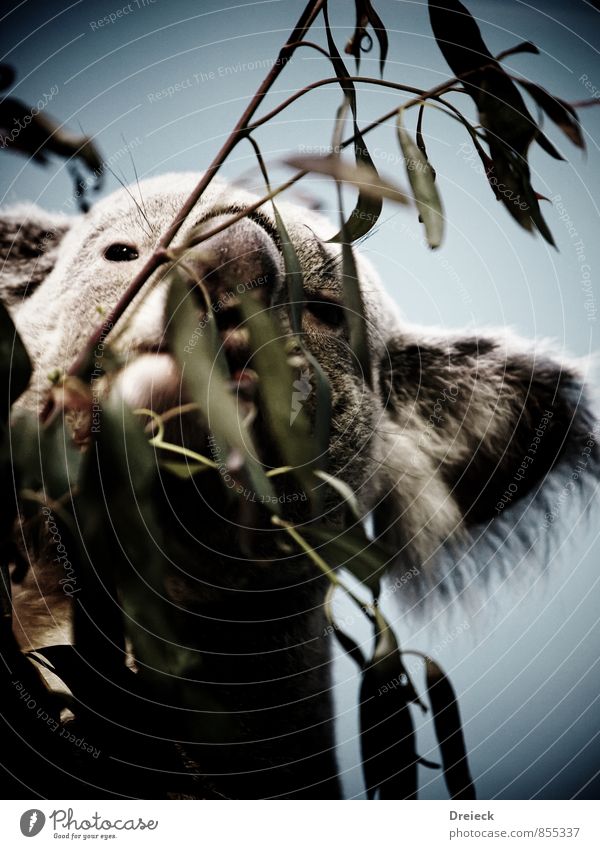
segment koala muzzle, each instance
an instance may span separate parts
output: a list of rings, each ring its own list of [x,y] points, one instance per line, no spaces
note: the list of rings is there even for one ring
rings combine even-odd
[[[283,277],[281,258],[272,236],[259,224],[248,217],[192,247],[185,253],[183,261],[186,270],[197,280],[199,317],[200,321],[206,316],[206,299],[210,301],[211,312],[220,335],[224,352],[238,392],[248,383],[252,384],[252,373],[250,338],[240,306],[243,297],[253,298],[269,310],[282,283]],[[181,381],[181,373],[168,352],[161,349],[152,352],[143,350],[129,362],[113,384],[113,388],[133,407],[147,407],[161,412],[186,402],[186,394]],[[210,232],[229,219],[231,214],[208,217],[195,233]],[[177,441],[182,441],[179,433]]]
[[[259,224],[251,219],[245,218],[198,245],[186,255],[186,266],[196,273],[210,302],[215,321],[223,340],[223,346],[231,366],[243,368],[242,356],[247,358],[249,340],[240,309],[241,298],[248,296],[257,300],[269,309],[282,277],[280,255],[271,235]],[[219,215],[206,219],[199,232],[209,232],[224,222],[231,216]]]

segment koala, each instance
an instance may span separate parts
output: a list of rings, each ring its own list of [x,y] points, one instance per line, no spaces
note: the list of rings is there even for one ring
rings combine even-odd
[[[304,279],[303,340],[329,380],[333,400],[327,470],[352,488],[364,518],[383,503],[388,520],[382,534],[394,555],[391,573],[415,569],[420,579],[406,583],[419,602],[479,579],[480,565],[495,551],[494,566],[535,546],[544,548],[553,522],[546,508],[560,488],[580,489],[596,482],[599,464],[595,418],[579,366],[506,331],[450,332],[408,325],[365,258],[356,259],[367,327],[371,375],[362,375],[352,351],[344,307],[339,245],[327,241],[335,231],[330,222],[311,211],[283,202],[278,206],[301,264]],[[196,529],[230,566],[207,572],[197,586],[174,582],[172,596],[202,613],[199,643],[207,652],[207,677],[220,685],[226,705],[244,718],[245,746],[207,757],[208,770],[221,794],[234,797],[337,798],[340,794],[335,757],[329,642],[320,636],[327,630],[322,606],[328,582],[318,577],[262,568],[240,570],[240,543],[230,531],[218,537],[217,521],[203,518]],[[111,309],[199,180],[198,173],[165,174],[115,192],[78,217],[50,213],[30,204],[9,208],[0,213],[0,291],[34,363],[33,380],[18,405],[39,410],[45,396],[50,370],[68,368],[99,319],[98,308]],[[237,287],[254,288],[258,301],[278,312],[285,332],[292,334],[287,319],[283,256],[272,209],[267,204],[211,238],[189,256],[208,293],[231,374],[241,380],[249,358],[249,341],[238,310]],[[123,356],[123,366],[103,390],[131,406],[163,411],[181,403],[181,377],[165,342],[167,287],[160,267],[133,301],[109,342]],[[34,648],[70,640],[70,601],[59,589],[53,569],[39,562],[14,592],[15,625],[22,647]],[[173,245],[182,244],[193,228],[212,228],[257,200],[252,194],[215,179],[183,225]],[[290,392],[290,439],[295,415],[311,394],[311,369],[304,366]],[[233,609],[240,620],[234,628],[224,626]]]

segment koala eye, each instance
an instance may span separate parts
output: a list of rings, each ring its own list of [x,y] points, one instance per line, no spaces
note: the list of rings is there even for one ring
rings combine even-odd
[[[305,302],[306,309],[321,323],[325,324],[333,328],[340,328],[344,323],[345,318],[343,308],[335,302],[324,299],[312,299]]]
[[[114,243],[109,245],[104,252],[104,258],[109,261],[114,262],[129,262],[138,259],[139,255],[138,250],[130,245],[122,243]]]

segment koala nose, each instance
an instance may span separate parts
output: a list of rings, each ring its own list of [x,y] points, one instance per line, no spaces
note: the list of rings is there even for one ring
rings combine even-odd
[[[208,293],[215,315],[239,304],[239,298],[247,293],[269,305],[280,275],[280,257],[274,241],[264,228],[251,219],[244,218],[200,244],[188,254],[188,262],[196,272]],[[200,229],[200,233],[211,231],[231,217],[219,214],[207,220]]]
[[[186,263],[195,272],[210,300],[213,315],[222,340],[223,347],[233,374],[243,373],[250,360],[250,339],[240,308],[240,300],[247,295],[258,300],[267,308],[271,305],[281,274],[280,255],[272,238],[265,229],[251,219],[245,218],[202,242],[186,256]],[[211,216],[203,225],[199,232],[209,232],[228,219],[228,215]]]

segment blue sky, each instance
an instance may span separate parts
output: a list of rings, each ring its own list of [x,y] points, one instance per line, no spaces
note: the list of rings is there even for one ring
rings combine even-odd
[[[155,0],[62,3],[25,1],[1,22],[0,53],[17,67],[19,78],[12,94],[32,103],[57,86],[49,111],[73,129],[92,135],[120,178],[130,183],[135,175],[129,148],[139,176],[204,168],[229,132],[292,27],[302,5],[285,0],[232,4]],[[464,155],[465,134],[459,126],[429,109],[424,124],[430,158],[435,167],[448,221],[446,241],[436,253],[424,247],[415,214],[386,205],[381,224],[363,246],[410,322],[448,327],[509,325],[525,336],[548,337],[573,355],[586,356],[598,349],[600,240],[598,234],[600,108],[582,113],[588,153],[578,151],[549,123],[546,132],[568,159],[557,163],[539,149],[531,154],[535,187],[555,203],[542,205],[559,250],[523,231],[494,200],[485,181]],[[469,610],[457,608],[435,622],[398,620],[402,640],[426,651],[436,649],[463,695],[461,702],[481,796],[567,796],[595,773],[599,752],[600,711],[594,709],[600,596],[596,575],[599,550],[594,523],[585,529],[575,505],[561,539],[556,565],[544,576],[532,564],[520,564],[520,577],[501,582]],[[533,40],[542,54],[511,57],[508,67],[570,101],[600,96],[600,14],[582,0],[570,3],[475,0],[466,4],[478,19],[488,45],[495,52],[523,40]],[[390,47],[386,77],[427,89],[450,75],[431,34],[425,3],[381,0],[375,4],[389,31]],[[301,100],[256,135],[269,162],[329,142],[340,91],[331,86]],[[2,204],[31,199],[50,209],[69,209],[70,178],[58,160],[45,170],[18,156],[2,156]],[[337,664],[341,748],[349,794],[360,792],[355,734],[356,681],[344,659]],[[281,75],[264,108],[271,107],[311,79],[332,75],[325,59],[304,49]],[[405,181],[392,123],[369,136],[370,149],[383,174]],[[363,124],[403,101],[403,96],[365,84],[358,93],[359,116]],[[331,0],[332,21],[341,46],[353,27],[352,3]],[[254,166],[250,146],[239,146],[223,171],[232,178]],[[332,193],[316,178],[302,186],[331,205]],[[362,62],[362,73],[377,76],[376,51]],[[439,777],[434,779],[423,795],[443,795]],[[107,174],[105,193],[119,186],[116,178]],[[323,30],[317,25],[310,37],[323,43]],[[423,728],[422,749],[430,744],[429,729]],[[598,796],[598,779],[584,792]],[[112,15],[116,22],[100,25],[101,18]]]

